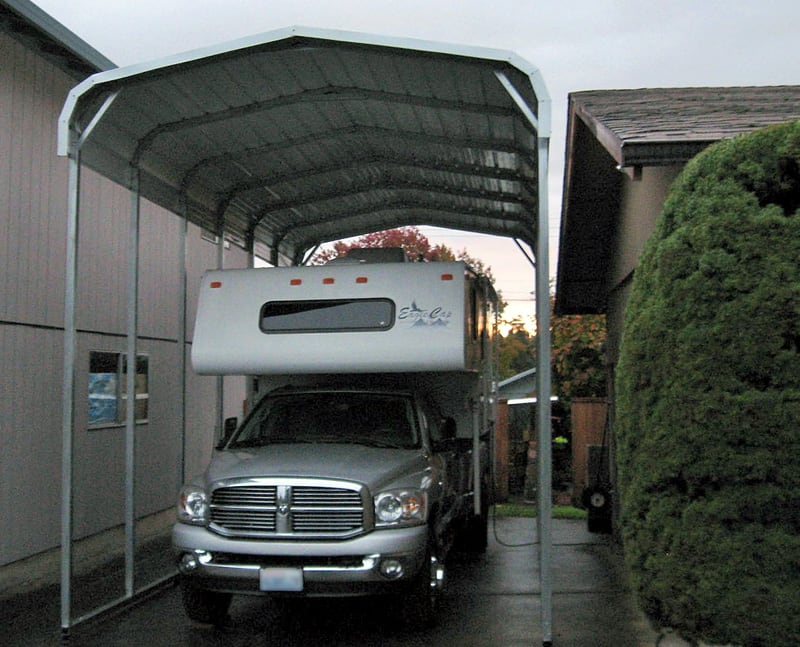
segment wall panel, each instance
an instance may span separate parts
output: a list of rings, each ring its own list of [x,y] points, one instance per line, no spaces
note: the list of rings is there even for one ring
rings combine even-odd
[[[61,405],[61,367],[63,352],[63,340],[60,331],[0,324],[0,363],[4,374],[0,384],[0,492],[0,518],[3,522],[3,530],[0,534],[0,565],[43,551],[58,544],[60,517],[61,434],[60,429]]]

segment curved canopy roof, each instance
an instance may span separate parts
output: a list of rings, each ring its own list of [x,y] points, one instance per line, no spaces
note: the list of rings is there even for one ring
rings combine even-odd
[[[140,195],[278,264],[298,263],[308,249],[324,242],[401,225],[431,225],[518,238],[534,245],[539,211],[539,159],[536,145],[549,137],[549,98],[537,69],[509,52],[293,27],[158,61],[94,74],[71,91],[59,122],[59,154],[72,156],[118,183],[139,190]]]
[[[550,105],[545,87],[536,69],[509,52],[298,28],[291,28],[147,64],[100,72],[76,86],[68,96],[59,120],[59,155],[70,155],[65,321],[62,512],[62,630],[70,625],[73,415],[76,377],[76,301],[78,238],[79,170],[82,163],[134,191],[130,222],[138,218],[138,196],[144,197],[215,233],[221,234],[277,265],[300,263],[308,250],[323,242],[407,224],[426,224],[522,239],[537,250],[536,294],[548,294],[546,179]],[[547,641],[551,633],[550,530],[549,462],[550,406],[537,407],[543,492],[539,512],[543,634]],[[129,398],[133,398],[137,317],[137,237],[133,226],[129,249],[128,316]],[[537,299],[538,345],[537,389],[541,402],[550,403],[549,299]],[[126,581],[132,584],[134,505],[128,489],[126,512]],[[126,422],[126,453],[133,457],[134,415]],[[126,483],[132,488],[135,464],[126,463]]]

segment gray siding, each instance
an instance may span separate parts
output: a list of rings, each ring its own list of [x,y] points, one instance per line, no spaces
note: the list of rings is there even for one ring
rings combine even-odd
[[[0,328],[0,363],[3,373],[0,383],[0,482],[0,518],[4,527],[0,537],[0,565],[44,550],[57,544],[59,530],[61,438],[60,428],[61,406],[60,380],[63,337],[60,331],[2,324]]]
[[[63,316],[68,164],[55,154],[58,115],[73,79],[0,31],[0,313],[0,444],[0,516],[5,530],[0,534],[0,566],[58,546],[60,539]],[[142,516],[172,507],[184,475],[199,472],[210,455],[217,416],[214,378],[187,375],[185,458],[181,419],[181,353],[190,351],[178,346],[181,311],[182,221],[178,216],[143,201],[140,221],[139,352],[149,356],[149,421],[136,427],[136,514]],[[125,352],[130,193],[84,168],[80,220],[78,322],[74,439],[74,534],[77,539],[122,523],[124,510],[124,426],[87,429],[89,352],[93,350]],[[217,266],[217,247],[202,238],[199,228],[189,225],[185,258],[187,270],[187,339],[190,343],[201,272]],[[224,414],[240,416],[245,387],[242,378],[226,379]],[[247,260],[242,250],[234,248],[225,251],[225,266],[242,268]]]
[[[68,165],[55,155],[57,116],[72,81],[64,75],[6,35],[0,32],[0,174],[0,321],[16,321],[59,326],[63,323],[63,294],[55,287],[63,283],[65,236],[65,195]]]

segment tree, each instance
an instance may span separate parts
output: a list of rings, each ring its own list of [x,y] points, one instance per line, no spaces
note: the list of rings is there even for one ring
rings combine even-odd
[[[504,380],[535,366],[535,339],[523,325],[521,321],[511,322],[511,329],[504,335],[500,335],[498,341],[499,367],[499,374],[500,380]]]
[[[415,227],[405,227],[370,233],[350,242],[338,241],[331,248],[320,251],[312,257],[311,264],[318,265],[344,255],[353,248],[386,248],[399,247],[403,249],[408,257],[414,261],[443,261],[466,260],[455,255],[451,249],[443,245],[432,246],[428,238]],[[464,250],[463,255],[467,256]]]
[[[551,322],[551,355],[552,359],[554,394],[567,401],[577,397],[605,397],[607,392],[607,371],[604,364],[602,347],[607,337],[605,315],[553,315]]]
[[[634,276],[618,367],[616,432],[626,560],[644,609],[657,624],[676,627],[683,636],[694,641],[777,647],[800,645],[800,338],[800,121],[763,130],[712,146],[691,161],[676,180]]]

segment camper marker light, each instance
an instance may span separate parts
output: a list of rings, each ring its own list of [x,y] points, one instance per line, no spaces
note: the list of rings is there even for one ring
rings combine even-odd
[[[302,279],[296,278],[290,280],[290,285],[293,286],[298,286],[302,284]]]
[[[449,273],[446,273],[441,275],[441,280],[444,281],[449,281],[453,280],[453,274]]]
[[[325,285],[330,285],[335,283],[335,279],[332,277],[327,277],[323,278],[322,283]]]
[[[210,288],[218,288],[222,287],[222,282],[220,281],[213,281],[211,282],[210,283]]]
[[[355,282],[359,284],[363,284],[368,282],[368,278],[364,276],[360,276],[356,278]]]

